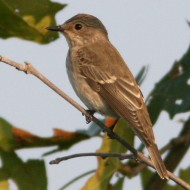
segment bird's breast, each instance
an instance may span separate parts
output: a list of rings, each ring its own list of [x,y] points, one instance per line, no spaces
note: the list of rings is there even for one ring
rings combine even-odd
[[[98,93],[91,88],[87,82],[85,77],[80,73],[79,65],[75,59],[75,52],[69,51],[67,57],[66,62],[66,66],[69,79],[72,86],[77,95],[81,100],[87,107],[88,109],[93,110],[100,113],[104,115],[115,115],[111,109]]]

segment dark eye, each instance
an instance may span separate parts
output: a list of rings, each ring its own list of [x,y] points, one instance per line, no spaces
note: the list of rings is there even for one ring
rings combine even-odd
[[[75,27],[76,30],[81,30],[83,26],[81,25],[83,24],[76,24]]]

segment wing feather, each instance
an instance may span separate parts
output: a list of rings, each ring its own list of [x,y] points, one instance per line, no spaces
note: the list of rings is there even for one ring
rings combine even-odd
[[[119,115],[128,121],[132,125],[134,130],[141,139],[145,144],[149,144],[150,136],[152,136],[151,140],[154,140],[154,134],[153,136],[152,126],[147,109],[145,105],[143,96],[140,90],[138,85],[135,80],[127,66],[122,59],[118,54],[110,56],[112,58],[107,57],[99,55],[100,56],[93,55],[93,52],[89,50],[91,49],[80,50],[86,53],[81,53],[83,62],[80,62],[80,70],[82,75],[84,75],[87,81],[94,90],[96,90],[110,106]],[[116,60],[112,59],[113,57],[117,57],[121,60]],[[116,52],[117,53],[116,49],[114,49],[113,54]],[[98,56],[98,60],[94,59]],[[118,63],[121,63],[118,68]],[[119,61],[116,63],[113,61]],[[102,60],[99,58],[102,57]]]

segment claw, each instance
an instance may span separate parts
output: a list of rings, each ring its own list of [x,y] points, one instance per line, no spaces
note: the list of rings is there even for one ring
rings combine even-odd
[[[92,121],[92,117],[90,116],[91,117],[85,116],[86,120],[86,124],[88,124]]]
[[[86,120],[86,124],[88,124],[92,121],[92,115],[96,112],[93,110],[86,110],[91,116],[87,116],[85,115]],[[83,113],[82,115],[84,115]]]

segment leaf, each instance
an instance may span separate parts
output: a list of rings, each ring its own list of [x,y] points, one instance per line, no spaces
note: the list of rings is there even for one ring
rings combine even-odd
[[[190,27],[190,21],[187,21],[187,23]]]
[[[123,186],[124,180],[126,178],[123,177],[121,178],[119,178],[117,182],[113,185],[112,189],[115,190],[123,190]]]
[[[188,50],[182,58],[173,65],[171,69],[156,85],[152,92],[149,100],[149,104],[148,106],[150,115],[153,122],[154,123],[155,123],[161,111],[163,110],[167,111],[171,119],[177,114],[185,112],[190,111],[190,95],[189,97],[190,91],[190,47]]]
[[[79,176],[78,176],[71,180],[66,184],[62,187],[61,186],[60,190],[64,190],[71,185],[82,178],[85,177],[90,174],[94,173],[96,170],[91,170],[89,171],[84,173]]]
[[[139,85],[141,85],[147,75],[148,71],[148,66],[143,66],[139,72],[136,77],[136,80]]]
[[[43,190],[47,190],[47,179],[45,165],[44,161],[40,160],[30,160],[26,162],[24,162],[13,152],[9,152],[0,151],[0,155],[2,162],[2,166],[0,169],[0,181],[4,180],[11,179],[15,182],[19,190]]]
[[[7,151],[12,149],[15,146],[16,142],[13,135],[12,130],[13,126],[5,120],[2,118],[0,118],[0,149],[3,150]]]
[[[54,129],[54,135],[51,137],[41,137],[19,128],[16,128],[2,118],[0,118],[0,150],[11,151],[9,150],[14,150],[22,148],[26,148],[31,147],[29,148],[36,147],[46,147],[53,146],[57,145],[58,147],[55,151],[66,150],[70,148],[70,147],[79,142],[83,140],[85,140],[89,138],[90,137],[85,134],[84,134],[77,132],[71,132],[59,129]]]
[[[181,169],[179,173],[180,178],[184,180],[185,181],[190,184],[190,167],[189,167],[185,169]]]
[[[107,159],[98,158],[98,168],[95,174],[90,178],[86,184],[82,189],[83,190],[108,190],[109,187],[110,189],[110,181],[112,177],[118,170],[121,166],[121,162],[119,159],[115,158],[105,158]],[[105,134],[102,145],[98,152],[107,152],[118,153],[122,153],[126,152],[126,148],[115,140],[111,139]],[[128,126],[124,120],[120,120],[115,127],[114,130],[118,135],[127,140],[127,142],[133,145],[134,141],[134,134]]]
[[[52,25],[55,25],[55,14],[67,5],[54,2],[50,2],[50,0],[35,0],[31,1],[21,0],[0,0],[0,37],[6,39],[11,37],[15,37],[43,44],[48,43],[58,38],[58,34],[56,33],[48,32],[45,28]]]
[[[148,183],[150,180],[150,179],[155,173],[150,170],[151,169],[145,168],[144,168],[141,173],[141,180],[143,188],[144,189],[146,189],[146,187]]]
[[[1,181],[0,182],[0,189],[3,190],[9,190],[9,184],[8,180],[3,180]]]

